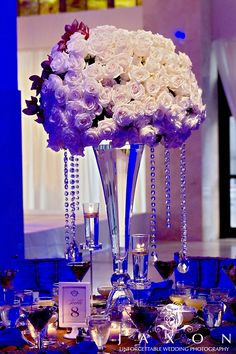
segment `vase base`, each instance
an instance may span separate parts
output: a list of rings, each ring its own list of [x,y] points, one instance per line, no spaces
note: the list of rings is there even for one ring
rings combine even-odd
[[[151,281],[149,280],[144,281],[140,282],[136,282],[133,280],[129,280],[127,284],[130,289],[137,290],[149,289],[151,286]]]
[[[111,277],[111,283],[113,286],[114,287],[123,286],[127,284],[127,283],[130,279],[130,277],[128,273],[113,273]]]

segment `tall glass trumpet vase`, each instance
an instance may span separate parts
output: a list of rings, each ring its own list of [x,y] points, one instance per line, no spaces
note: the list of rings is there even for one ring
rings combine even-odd
[[[95,202],[90,202],[88,203],[83,203],[84,226],[85,239],[85,243],[81,244],[80,246],[82,250],[88,250],[90,255],[90,278],[91,292],[91,296],[93,293],[93,252],[102,248],[102,244],[100,243],[99,242],[99,203]]]
[[[112,254],[113,262],[113,272],[111,280],[113,287],[108,299],[108,302],[112,307],[114,302],[117,303],[122,298],[123,303],[133,301],[132,292],[126,287],[126,283],[130,278],[128,274],[128,256],[130,236],[130,218],[132,214],[134,195],[143,149],[143,144],[126,144],[120,148],[113,148],[110,142],[102,142],[94,151],[100,174],[103,188],[106,205]]]

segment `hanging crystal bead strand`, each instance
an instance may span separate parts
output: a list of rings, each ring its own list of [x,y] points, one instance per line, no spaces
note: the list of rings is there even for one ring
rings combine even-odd
[[[70,178],[69,182],[70,186],[70,206],[69,204],[70,210],[70,214],[71,234],[71,261],[79,261],[79,250],[76,241],[76,192],[75,171],[75,159],[73,155],[71,155],[69,159],[70,161],[70,168],[69,170],[70,174]]]
[[[151,255],[154,263],[157,259],[156,243],[157,239],[157,225],[156,204],[156,176],[155,155],[155,150],[153,146],[151,146],[150,149],[150,199],[151,205],[150,226],[150,237]]]
[[[187,221],[186,200],[186,146],[187,145],[183,144],[180,149],[180,202],[181,210],[180,208],[181,238],[181,250],[179,254],[179,263],[177,268],[180,273],[186,273],[189,269],[189,262],[187,256]]]
[[[165,189],[166,207],[166,226],[167,228],[171,228],[171,204],[170,185],[170,151],[167,147],[165,150],[164,158],[165,172]]]
[[[75,158],[75,180],[76,202],[76,207],[77,217],[79,217],[80,203],[80,194],[79,177],[79,158],[77,155]]]
[[[65,254],[65,258],[68,259],[69,259],[69,253],[70,237],[70,233],[69,206],[69,188],[68,169],[68,153],[66,149],[64,152],[64,205],[65,229],[65,247],[66,245]]]

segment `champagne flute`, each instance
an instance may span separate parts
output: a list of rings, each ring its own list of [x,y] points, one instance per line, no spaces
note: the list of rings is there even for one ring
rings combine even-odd
[[[98,348],[98,352],[101,353],[105,353],[104,350],[110,334],[111,321],[109,315],[103,314],[105,315],[92,315],[88,317],[88,329],[91,337],[96,344]]]

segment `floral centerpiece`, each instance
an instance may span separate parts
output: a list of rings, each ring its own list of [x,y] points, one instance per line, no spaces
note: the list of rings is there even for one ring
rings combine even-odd
[[[113,147],[120,147],[127,142],[154,145],[160,142],[167,147],[179,147],[190,135],[192,131],[198,128],[205,117],[205,107],[202,102],[200,90],[195,77],[191,69],[192,65],[188,56],[182,52],[176,53],[174,43],[160,35],[142,30],[130,31],[112,26],[100,26],[90,30],[86,25],[75,20],[71,25],[65,25],[65,32],[58,43],[53,47],[49,56],[42,64],[42,73],[40,77],[36,75],[31,76],[32,88],[40,98],[32,97],[23,113],[30,115],[37,115],[37,122],[42,124],[48,135],[48,146],[54,150],[68,149],[71,154],[83,155],[85,146],[97,147],[103,139],[112,141]]]

